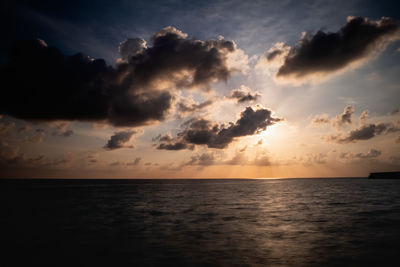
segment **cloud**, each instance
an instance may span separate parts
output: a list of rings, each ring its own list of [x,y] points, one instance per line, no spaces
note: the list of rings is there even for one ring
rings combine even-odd
[[[145,49],[129,59],[128,63],[119,65],[124,69],[129,68],[134,68],[133,75],[128,75],[131,80],[142,88],[158,86],[162,88],[165,84],[172,83],[175,87],[186,88],[201,87],[206,90],[209,89],[209,84],[214,81],[227,80],[234,71],[227,65],[228,55],[236,51],[236,44],[232,41],[222,39],[203,41],[192,39],[186,39],[187,35],[178,30],[173,27],[169,26],[154,34],[151,38],[153,46]]]
[[[332,127],[338,130],[342,129],[344,125],[348,124],[352,124],[352,116],[354,113],[354,107],[352,106],[346,106],[344,109],[343,113],[335,116],[334,118],[330,119],[328,115],[324,114],[319,116],[315,116],[311,122],[312,126],[322,126],[331,124]],[[368,114],[365,114],[361,116],[365,116]]]
[[[251,165],[262,166],[270,166],[272,165],[270,156],[266,155],[263,155],[259,157],[256,157],[252,163],[251,164]]]
[[[15,122],[11,122],[13,121],[9,122],[0,122],[0,134],[6,134],[10,132],[10,131],[14,129],[15,125]]]
[[[192,100],[186,99],[182,99],[178,104],[178,113],[180,117],[188,113],[190,113],[203,109],[208,106],[212,105],[214,102],[214,100],[210,99],[200,103],[197,103]]]
[[[72,135],[73,135],[74,131],[73,133],[73,130],[68,129],[62,132],[60,132],[56,131],[51,134],[54,136],[61,136],[68,137]]]
[[[188,149],[192,150],[194,149],[194,145],[192,144],[188,144],[185,142],[181,142],[177,141],[179,142],[167,143],[160,143],[157,147],[157,149],[164,150],[179,150]]]
[[[45,131],[42,129],[36,129],[36,134],[32,137],[28,139],[30,142],[35,143],[42,143],[43,139],[45,135]]]
[[[166,27],[152,36],[150,45],[139,39],[130,39],[120,44],[119,50],[122,58],[115,67],[107,66],[104,60],[91,58],[80,53],[70,56],[65,56],[56,48],[48,45],[42,40],[19,41],[10,48],[8,65],[0,69],[0,79],[4,88],[0,102],[0,113],[31,121],[79,121],[106,122],[115,126],[133,126],[145,125],[164,120],[174,101],[174,90],[191,89],[209,90],[211,82],[226,81],[237,69],[229,66],[228,61],[230,55],[238,50],[234,42],[222,39],[202,41],[194,39],[186,39],[187,35],[172,27]]]
[[[257,92],[252,92],[251,89],[243,85],[238,89],[235,89],[231,91],[231,93],[230,98],[233,99],[237,100],[237,103],[252,102],[253,102],[260,98],[262,96]]]
[[[347,23],[336,32],[328,32],[318,31],[314,34],[310,34],[304,33],[296,46],[289,49],[285,44],[279,46],[275,45],[265,56],[267,61],[273,61],[279,56],[284,56],[281,64],[276,74],[277,79],[291,79],[298,82],[299,81],[323,77],[365,60],[383,50],[388,42],[399,39],[399,31],[400,27],[398,22],[391,18],[384,17],[376,21],[361,17],[348,17]]]
[[[354,107],[350,106],[346,106],[342,114],[336,116],[332,121],[332,126],[337,129],[341,129],[344,125],[348,124],[352,124],[352,122],[351,118],[354,113]]]
[[[311,122],[312,125],[317,126],[326,125],[330,123],[330,120],[328,114],[322,114],[324,115],[316,116],[315,116]]]
[[[242,148],[238,150],[240,151],[238,152],[242,152],[246,151],[247,147],[247,145]]]
[[[140,38],[129,38],[125,41],[120,43],[119,48],[119,52],[121,56],[121,59],[125,61],[129,61],[131,57],[135,56],[143,52],[147,49],[147,45],[146,41]]]
[[[270,110],[262,108],[256,109],[256,110],[251,107],[247,107],[240,115],[240,118],[234,123],[229,123],[229,125],[221,125],[203,118],[195,118],[188,121],[182,125],[186,128],[177,134],[177,137],[159,144],[157,148],[161,149],[178,150],[187,148],[194,145],[205,145],[210,148],[216,148],[221,149],[226,147],[238,137],[246,136],[256,134],[264,130],[269,126],[283,120],[279,118],[272,118]]]
[[[73,130],[69,129],[67,129],[70,124],[69,122],[50,122],[52,123],[47,123],[47,124],[56,128],[56,132],[55,130],[52,134],[54,136],[61,136],[68,137],[74,134]]]
[[[273,45],[267,52],[264,56],[260,58],[258,65],[277,65],[279,66],[283,64],[287,56],[291,49],[291,47],[283,42],[278,42]]]
[[[132,145],[127,145],[127,143],[129,143],[132,138],[133,135],[137,133],[136,131],[121,131],[113,134],[110,138],[107,143],[104,147],[104,149],[111,150],[122,148],[134,148],[134,146]]]
[[[141,160],[141,157],[136,157],[134,161],[133,162],[129,162],[125,165],[130,166],[135,166],[139,164]]]
[[[222,161],[221,165],[250,165],[250,163],[248,159],[242,151],[239,151],[240,153],[235,154],[231,159],[226,161]]]
[[[304,158],[299,161],[303,161],[302,164],[308,166],[308,165],[319,164],[326,164],[327,162],[327,154],[325,153],[320,153],[316,154],[307,154],[305,158]]]
[[[374,138],[375,136],[392,133],[400,131],[400,127],[392,123],[377,123],[373,124],[365,124],[351,131],[345,135],[340,134],[336,135],[332,135],[325,138],[326,141],[333,142],[341,144],[354,143],[363,140],[368,140]]]
[[[19,157],[20,155],[19,148],[11,145],[8,143],[1,140],[0,141],[0,162],[5,163],[3,162],[11,161],[14,159]],[[1,165],[3,165],[2,163]]]
[[[21,127],[16,131],[20,134],[24,133],[30,130],[31,128],[30,126],[26,125],[25,125]]]
[[[216,159],[215,158],[214,153],[204,153],[199,155],[199,154],[192,156],[190,160],[187,162],[183,164],[187,166],[189,165],[194,166],[192,165],[208,166],[212,165],[216,163]]]
[[[400,108],[396,108],[396,109],[389,113],[388,115],[393,116],[399,114],[400,114]]]
[[[289,53],[291,48],[286,44],[282,42],[277,42],[279,43],[275,43],[273,47],[269,49],[266,55],[265,54],[265,59],[269,62],[275,62],[280,59],[284,59],[288,54]]]
[[[19,147],[0,140],[0,169],[21,169],[34,168],[53,167],[57,167],[64,166],[72,161],[69,155],[65,155],[59,156],[55,158],[49,158],[44,155],[40,155],[29,157],[25,154],[21,152]]]
[[[379,150],[375,149],[370,149],[368,152],[364,153],[357,153],[345,152],[340,154],[339,157],[340,159],[345,160],[350,160],[365,159],[369,159],[378,157],[383,153]]]
[[[89,155],[88,157],[87,155],[87,159],[89,163],[90,164],[94,164],[99,162],[98,156],[96,155]]]
[[[359,120],[360,122],[360,124],[364,124],[368,123],[366,121],[369,115],[369,111],[368,110],[364,110],[360,116]]]

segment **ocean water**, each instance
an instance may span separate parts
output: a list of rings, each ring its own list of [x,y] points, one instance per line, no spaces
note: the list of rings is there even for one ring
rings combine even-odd
[[[339,179],[200,180],[146,180],[16,181],[0,181],[0,246],[0,266],[251,266],[400,266],[400,180],[376,180],[343,178]]]

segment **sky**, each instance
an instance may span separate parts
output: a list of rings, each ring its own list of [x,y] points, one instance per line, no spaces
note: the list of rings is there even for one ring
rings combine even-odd
[[[261,178],[284,177],[365,177],[371,172],[400,170],[400,5],[398,1],[175,1],[63,1],[2,1],[0,14],[2,38],[0,46],[0,178]]]

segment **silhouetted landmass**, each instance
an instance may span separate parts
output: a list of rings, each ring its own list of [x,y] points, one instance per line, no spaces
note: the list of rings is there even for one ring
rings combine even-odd
[[[400,171],[396,171],[398,172],[380,172],[370,173],[370,174],[368,178],[371,179],[400,179]]]

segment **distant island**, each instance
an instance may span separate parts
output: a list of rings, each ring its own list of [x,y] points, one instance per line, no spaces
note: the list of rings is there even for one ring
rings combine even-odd
[[[395,171],[397,172],[378,172],[370,173],[368,177],[368,179],[400,179],[400,171]]]

